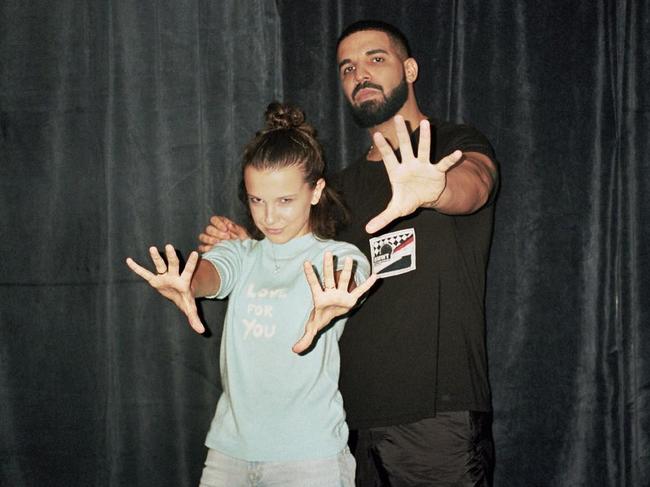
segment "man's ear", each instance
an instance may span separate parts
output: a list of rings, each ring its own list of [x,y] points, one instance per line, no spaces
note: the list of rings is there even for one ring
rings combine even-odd
[[[410,83],[414,83],[418,76],[418,70],[419,70],[417,62],[414,58],[407,58],[403,63],[406,81]]]
[[[321,178],[316,182],[316,184],[313,193],[312,199],[311,202],[312,205],[317,205],[320,200],[323,191],[326,185],[325,179]]]

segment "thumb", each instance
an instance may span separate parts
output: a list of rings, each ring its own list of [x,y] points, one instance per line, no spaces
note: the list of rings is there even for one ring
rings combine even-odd
[[[301,338],[296,342],[292,348],[293,352],[298,354],[303,352],[308,349],[311,345],[316,334],[316,330],[308,324],[306,328],[305,332]]]
[[[190,300],[186,300],[186,315],[188,319],[190,325],[197,333],[202,334],[205,332],[205,327],[200,319],[196,305],[196,301],[194,299]]]
[[[455,151],[443,158],[434,166],[442,172],[446,172],[462,159],[463,155],[463,152],[459,150],[455,150]]]
[[[198,316],[198,314],[191,314],[193,315],[188,315],[188,319],[189,323],[193,330],[202,335],[205,331],[205,327]]]
[[[400,217],[400,215],[397,211],[393,209],[390,202],[388,206],[383,212],[371,219],[367,224],[365,228],[367,233],[372,234],[380,230],[390,223],[396,219]]]

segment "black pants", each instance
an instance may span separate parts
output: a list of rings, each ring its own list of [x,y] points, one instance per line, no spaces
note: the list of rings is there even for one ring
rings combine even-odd
[[[356,486],[363,487],[489,487],[492,483],[494,452],[491,430],[491,413],[461,411],[439,413],[434,417],[412,423],[352,431],[350,445],[357,462]]]

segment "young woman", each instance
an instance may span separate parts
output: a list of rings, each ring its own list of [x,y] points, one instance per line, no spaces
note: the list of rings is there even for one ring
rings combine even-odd
[[[196,310],[195,297],[229,298],[222,339],[220,362],[223,391],[205,443],[209,449],[200,486],[353,486],[355,463],[346,446],[348,434],[341,395],[338,390],[339,362],[338,340],[343,330],[344,316],[377,279],[369,276],[369,263],[356,246],[331,240],[345,210],[336,193],[326,186],[322,150],[312,127],[305,123],[303,112],[285,105],[270,104],[266,113],[266,126],[245,148],[243,163],[243,191],[253,225],[250,230],[255,239],[224,241],[201,257],[192,252],[182,273],[173,246],[165,246],[166,263],[154,246],[149,250],[156,270],[154,274],[127,258],[128,266],[186,314],[191,326],[198,332],[205,331]]]

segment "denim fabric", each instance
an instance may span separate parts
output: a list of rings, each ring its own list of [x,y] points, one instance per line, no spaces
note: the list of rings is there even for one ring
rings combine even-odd
[[[321,459],[275,462],[258,462],[241,460],[227,456],[209,448],[199,487],[354,487],[355,461],[347,447],[343,451],[334,456]]]

